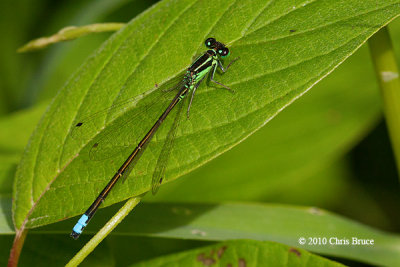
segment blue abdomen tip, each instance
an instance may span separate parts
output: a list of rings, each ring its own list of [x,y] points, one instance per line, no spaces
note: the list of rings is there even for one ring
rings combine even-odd
[[[76,224],[73,229],[73,231],[77,233],[77,234],[81,234],[83,230],[87,225],[88,217],[86,214],[82,215],[81,217]]]

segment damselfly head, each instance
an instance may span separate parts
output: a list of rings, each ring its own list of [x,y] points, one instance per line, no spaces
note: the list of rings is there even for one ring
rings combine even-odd
[[[230,54],[230,53],[229,49],[222,44],[221,45],[221,46],[217,48],[217,51],[216,51],[221,58],[225,58],[229,56]]]
[[[206,47],[212,49],[216,47],[217,42],[215,38],[210,38],[206,39],[205,43]]]

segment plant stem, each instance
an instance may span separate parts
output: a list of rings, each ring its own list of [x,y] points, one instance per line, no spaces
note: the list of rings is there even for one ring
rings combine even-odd
[[[80,264],[97,246],[129,213],[140,201],[142,199],[139,197],[135,197],[128,200],[120,209],[105,225],[78,253],[70,260],[66,266],[76,266]]]
[[[27,234],[27,230],[22,228],[19,230],[17,230],[16,235],[14,239],[13,245],[11,250],[8,262],[8,267],[13,267],[18,265],[19,258],[25,239]]]
[[[383,98],[384,110],[386,121],[397,166],[399,175],[400,173],[400,85],[398,69],[392,44],[387,27],[384,27],[369,39],[369,43],[370,51],[374,65],[375,71],[377,75]]]

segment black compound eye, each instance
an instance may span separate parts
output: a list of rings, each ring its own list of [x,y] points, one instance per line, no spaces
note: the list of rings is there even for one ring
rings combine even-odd
[[[228,57],[230,53],[229,49],[227,47],[223,47],[223,48],[218,49],[218,51],[217,51],[219,55],[223,58]]]
[[[216,39],[214,38],[208,38],[207,40],[206,38],[205,44],[207,48],[214,48],[216,44]]]

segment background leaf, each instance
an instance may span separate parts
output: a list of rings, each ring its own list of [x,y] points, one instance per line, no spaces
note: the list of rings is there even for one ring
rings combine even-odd
[[[26,150],[17,175],[14,208],[14,220],[17,227],[24,225],[31,227],[48,223],[82,212],[94,198],[115,170],[117,164],[125,155],[101,166],[77,156],[85,151],[84,145],[90,143],[91,137],[78,145],[68,138],[69,129],[75,118],[91,113],[120,100],[139,94],[177,74],[187,66],[196,52],[202,51],[201,44],[204,38],[212,35],[229,44],[233,55],[238,55],[242,58],[224,77],[218,77],[220,81],[236,89],[237,95],[231,96],[226,92],[203,86],[197,96],[191,119],[178,135],[175,152],[166,176],[170,180],[183,174],[213,158],[239,142],[264,124],[283,108],[306,91],[357,49],[369,36],[400,13],[398,1],[365,1],[361,4],[356,1],[335,1],[335,6],[329,6],[329,1],[316,1],[309,4],[303,3],[293,6],[292,2],[260,3],[249,5],[242,1],[228,6],[215,1],[210,9],[206,2],[180,1],[167,1],[154,6],[114,36],[95,54],[88,60],[55,99],[39,125]],[[116,188],[107,201],[107,205],[147,191],[150,186],[150,178],[155,151],[149,150],[139,162],[135,179],[128,179],[125,186]],[[122,121],[126,113],[113,122],[105,121],[105,127]],[[170,49],[170,43],[181,43],[180,38],[186,41],[184,46],[177,45]],[[156,137],[155,144],[164,138],[165,131]],[[232,14],[234,14],[236,27],[232,28]],[[195,28],[200,18],[204,26]],[[141,30],[142,25],[146,25],[146,31]],[[97,132],[104,127],[100,124]],[[162,64],[164,68],[154,68]]]
[[[303,248],[315,253],[355,260],[377,265],[397,266],[400,262],[398,247],[400,243],[400,236],[381,231],[320,209],[309,207],[295,207],[286,205],[270,204],[250,204],[240,203],[204,204],[153,203],[146,203],[141,205],[116,228],[113,233],[119,236],[142,236],[211,241],[220,241],[238,239],[248,239],[279,242],[291,246]],[[108,217],[115,213],[118,207],[112,207],[98,212],[102,214],[85,229],[86,234],[95,233],[103,226]],[[50,232],[67,234],[70,230],[70,225],[74,224],[76,219],[31,230],[34,233]],[[309,238],[318,237],[327,239],[327,244],[317,245],[310,244],[300,245],[298,240],[303,237],[309,240]],[[374,245],[351,245],[353,236],[359,239],[374,239]],[[329,244],[329,238],[348,239],[349,245],[341,245]]]

